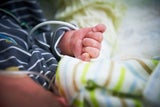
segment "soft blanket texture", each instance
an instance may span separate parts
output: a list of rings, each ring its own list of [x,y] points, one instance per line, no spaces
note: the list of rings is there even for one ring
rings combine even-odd
[[[61,0],[58,2],[61,7],[57,13],[56,18],[73,23],[81,27],[85,27],[95,25],[99,23],[103,23],[107,25],[107,30],[104,34],[104,40],[102,43],[102,49],[100,57],[90,62],[84,62],[74,58],[66,56],[63,57],[60,62],[58,67],[56,81],[60,94],[64,96],[71,104],[81,107],[87,106],[100,107],[121,107],[134,106],[139,107],[141,106],[148,107],[160,105],[159,103],[160,99],[160,85],[158,84],[160,80],[160,67],[159,63],[160,57],[160,48],[159,44],[160,40],[160,2],[157,0],[126,0],[122,1],[116,0],[74,0],[66,1]],[[66,9],[64,12],[64,7]]]
[[[143,103],[148,97],[151,98],[151,96],[158,101],[159,99],[157,95],[159,93],[159,85],[154,88],[158,88],[153,92],[152,91],[152,87],[150,86],[155,86],[153,81],[156,80],[157,77],[154,79],[155,76],[151,78],[151,82],[147,88],[145,92],[145,98],[144,95],[144,91],[148,81],[150,75],[154,70],[159,62],[156,60],[152,60],[137,58],[130,58],[118,61],[110,60],[105,60],[107,59],[90,62],[85,62],[71,57],[65,56],[60,62],[58,68],[56,78],[56,83],[59,90],[60,94],[66,98],[69,103],[76,106],[77,107],[112,107],[141,107],[144,105]],[[159,68],[154,72],[159,72]]]

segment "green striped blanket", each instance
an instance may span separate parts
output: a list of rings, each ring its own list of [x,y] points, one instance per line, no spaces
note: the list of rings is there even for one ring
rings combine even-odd
[[[151,89],[150,89],[145,90],[146,86],[148,83],[151,74],[155,69],[159,62],[158,60],[150,59],[130,58],[119,60],[100,60],[88,62],[82,61],[78,59],[67,56],[64,56],[59,63],[56,76],[56,84],[58,88],[60,95],[64,96],[68,102],[76,107],[140,107],[144,106],[146,100],[148,95],[147,91],[151,91]],[[156,93],[160,93],[159,89],[158,92],[154,92]],[[154,98],[160,101],[160,99]],[[147,86],[151,88],[153,87]],[[160,68],[159,71],[157,72],[160,72]]]

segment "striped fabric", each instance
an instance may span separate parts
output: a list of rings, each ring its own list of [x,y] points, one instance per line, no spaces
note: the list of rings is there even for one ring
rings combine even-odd
[[[42,22],[46,21],[46,19],[44,18],[42,10],[41,10],[39,5],[36,0],[1,0],[0,3],[0,70],[19,70],[23,71],[24,70],[31,71],[39,73],[40,74],[38,75],[30,75],[31,79],[32,78],[46,88],[48,88],[48,82],[39,76],[39,75],[43,75],[46,76],[51,81],[54,77],[57,66],[57,61],[58,61],[60,57],[55,53],[56,49],[55,51],[53,47],[57,43],[60,37],[62,37],[65,31],[70,30],[69,27],[61,27],[54,31],[55,32],[51,31],[50,27],[48,26],[41,27],[37,32],[34,32],[30,37],[29,35],[29,31],[36,25]]]
[[[91,62],[85,62],[68,56],[64,56],[61,60],[58,67],[57,71],[56,80],[56,84],[58,88],[60,94],[66,98],[69,103],[77,107],[132,107],[142,107],[143,105],[143,92],[145,88],[148,81],[150,75],[154,70],[159,62],[160,61],[152,59],[136,58],[131,58],[120,60],[99,60]]]
[[[154,104],[151,106],[158,107],[160,106],[160,83],[159,85],[160,77],[160,62],[157,67],[156,67],[154,71],[151,75],[149,80],[146,85],[146,87],[143,93],[144,95],[144,99],[145,97],[146,102],[150,102]]]

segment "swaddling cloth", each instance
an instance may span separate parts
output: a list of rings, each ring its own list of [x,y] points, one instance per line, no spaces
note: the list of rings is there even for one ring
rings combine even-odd
[[[153,71],[156,66],[158,62],[158,61],[154,60],[144,59],[131,58],[117,61],[111,60],[99,60],[91,62],[85,62],[78,59],[66,56],[64,56],[59,63],[56,76],[56,84],[60,94],[65,97],[68,102],[73,105],[77,107],[109,107],[113,106],[117,107],[126,106],[132,107],[137,106],[142,106],[141,99],[142,101],[142,93],[144,89],[150,73]]]

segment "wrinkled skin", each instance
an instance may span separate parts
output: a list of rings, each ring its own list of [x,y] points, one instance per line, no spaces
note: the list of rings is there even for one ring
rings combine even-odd
[[[77,58],[81,59],[85,61],[89,61],[91,58],[95,58],[99,56],[100,51],[101,47],[101,43],[103,38],[103,31],[104,33],[106,29],[105,25],[101,24],[99,24],[93,27],[83,28],[76,30],[72,30],[65,33],[65,34],[60,41],[59,46],[61,50],[62,54],[73,56]]]

